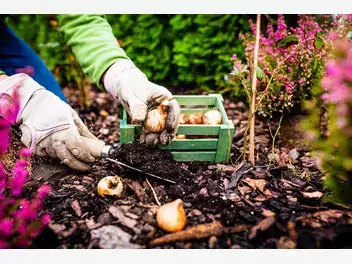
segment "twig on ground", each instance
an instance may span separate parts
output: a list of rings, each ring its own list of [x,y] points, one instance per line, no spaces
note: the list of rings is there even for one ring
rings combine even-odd
[[[146,181],[149,186],[151,189],[156,202],[158,206],[161,206],[161,203],[160,203],[156,194],[155,191],[150,183],[146,177]]]
[[[217,221],[209,224],[203,224],[196,226],[191,227],[185,230],[179,231],[175,233],[168,234],[158,238],[153,239],[149,244],[150,246],[154,246],[162,244],[171,243],[178,241],[186,241],[196,239],[200,239],[212,236],[217,236],[225,234],[238,233],[248,230],[252,226],[248,225],[240,225],[232,227],[224,227],[221,223]]]
[[[281,127],[281,121],[282,123],[283,114],[280,118],[278,125],[278,127],[274,135],[272,133],[270,126],[269,127],[270,134],[272,138],[272,150],[271,157],[269,159],[269,166],[270,166],[274,155],[274,151],[275,141],[279,131]]]

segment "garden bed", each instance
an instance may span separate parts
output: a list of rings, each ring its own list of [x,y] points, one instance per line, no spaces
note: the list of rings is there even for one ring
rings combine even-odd
[[[67,172],[62,178],[47,179],[53,188],[44,205],[44,210],[52,215],[52,222],[33,244],[33,248],[351,248],[352,220],[352,208],[323,202],[322,196],[325,192],[322,182],[323,175],[306,149],[298,145],[294,148],[286,149],[280,132],[277,141],[280,145],[275,147],[276,154],[271,164],[267,156],[271,153],[272,140],[269,128],[274,132],[277,127],[277,122],[268,123],[257,119],[256,126],[256,136],[258,161],[254,169],[248,162],[239,165],[208,163],[175,163],[170,152],[148,148],[135,144],[125,144],[115,158],[121,161],[164,178],[174,180],[176,184],[148,178],[153,190],[148,184],[144,175],[140,175],[106,161],[97,162],[88,173]],[[119,104],[104,93],[92,90],[89,98],[96,98],[89,108],[78,108],[78,93],[67,89],[65,92],[71,104],[99,138],[111,144],[119,142],[119,120],[115,114]],[[167,234],[156,226],[155,215],[157,207],[154,191],[161,204],[179,198],[183,200],[187,218],[186,230],[191,227],[214,222],[219,223],[210,227],[204,227],[190,237],[182,236],[179,241],[150,245],[152,240]],[[235,131],[232,147],[232,163],[238,158],[243,144],[243,134],[248,115],[244,104],[225,101],[226,114],[234,121]],[[119,199],[102,198],[97,195],[96,188],[99,179],[109,175],[120,175],[127,187],[123,198]],[[26,195],[30,196],[42,182],[31,179],[26,185]]]

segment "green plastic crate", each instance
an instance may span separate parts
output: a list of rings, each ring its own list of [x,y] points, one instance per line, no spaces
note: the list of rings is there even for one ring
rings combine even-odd
[[[181,162],[199,161],[222,162],[228,162],[230,157],[231,147],[234,130],[234,126],[232,120],[229,120],[223,105],[223,97],[219,94],[212,94],[208,95],[175,95],[174,97],[179,103],[181,108],[181,112],[187,114],[195,112],[205,112],[214,108],[214,107],[219,110],[222,116],[222,123],[218,125],[179,125],[177,134],[182,135],[206,135],[210,138],[190,139],[173,139],[169,145],[158,145],[159,149],[171,150],[176,161]],[[122,117],[123,117],[120,121],[120,143],[122,144],[137,141],[142,131],[141,125],[130,124],[128,121],[129,119],[126,110],[123,108]]]

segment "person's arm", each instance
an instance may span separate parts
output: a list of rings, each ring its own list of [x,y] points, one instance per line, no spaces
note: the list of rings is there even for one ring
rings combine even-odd
[[[66,43],[71,49],[83,71],[86,74],[91,78],[93,82],[101,88],[103,82],[102,77],[109,67],[118,61],[122,59],[130,61],[130,59],[119,45],[112,31],[112,29],[104,15],[90,15],[86,14],[82,15],[68,14],[63,14],[61,15],[57,15],[59,23],[59,30],[63,33]]]
[[[58,15],[60,31],[64,34],[67,44],[72,50],[84,72],[91,77],[92,81],[100,87],[104,87],[112,96],[119,99],[133,120],[137,122],[143,122],[146,118],[148,107],[154,106],[160,104],[163,100],[172,98],[172,94],[164,87],[155,84],[149,81],[146,75],[138,69],[118,44],[117,40],[113,34],[111,27],[103,15]],[[143,130],[141,141],[148,145],[152,145],[160,143],[164,144],[168,144],[176,134],[178,126],[178,121],[180,108],[176,100],[171,100],[165,130],[158,134]]]

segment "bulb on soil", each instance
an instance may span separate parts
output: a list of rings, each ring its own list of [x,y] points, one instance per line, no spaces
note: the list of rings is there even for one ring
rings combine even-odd
[[[146,119],[144,123],[144,127],[147,131],[155,133],[161,133],[165,128],[167,116],[167,114],[169,106],[169,100],[164,100],[157,108],[152,110],[147,113],[147,115]]]
[[[119,176],[108,176],[101,179],[98,184],[97,189],[98,194],[103,197],[108,196],[118,197],[118,198],[122,197],[122,196],[124,192],[124,185],[121,180]]]
[[[210,125],[216,125],[221,124],[222,120],[222,117],[220,112],[216,110],[211,110],[207,112],[203,115],[203,124]]]
[[[186,215],[183,207],[183,203],[181,199],[176,200],[165,204],[159,208],[156,214],[156,218],[157,224],[160,228],[168,232],[176,232],[181,230],[185,227],[186,223]]]

